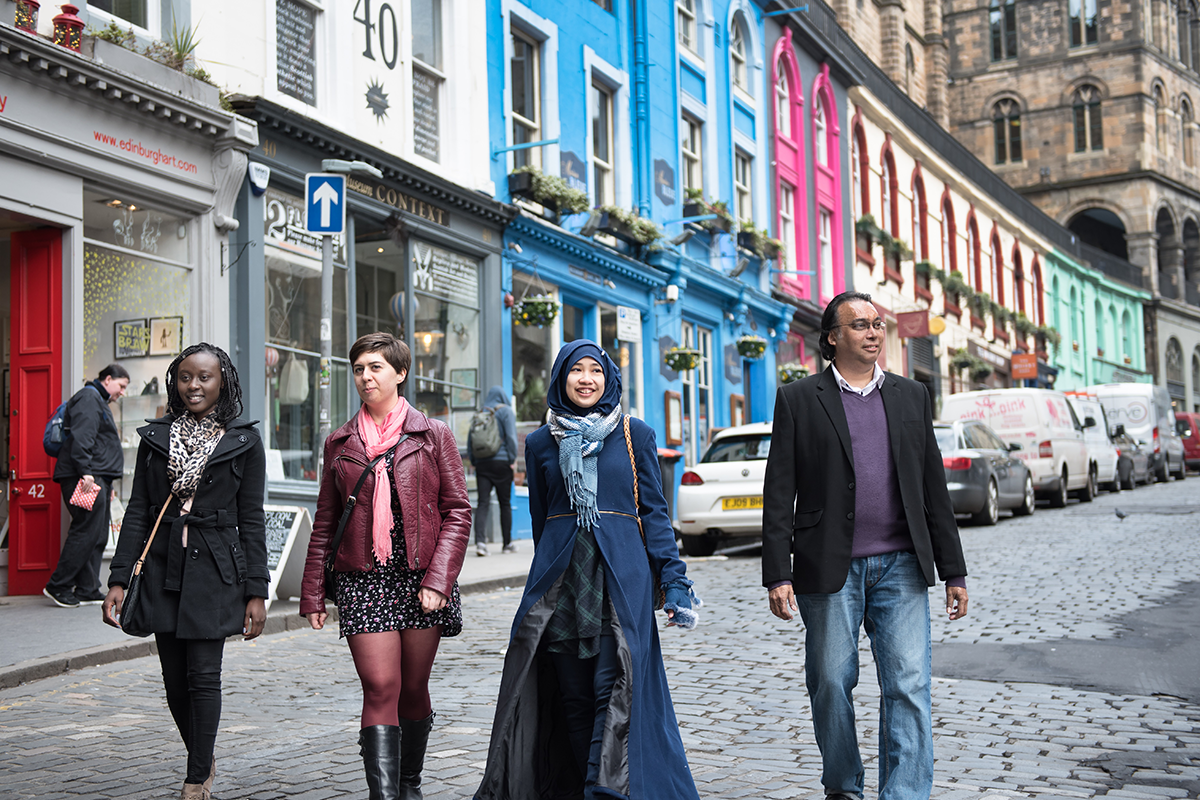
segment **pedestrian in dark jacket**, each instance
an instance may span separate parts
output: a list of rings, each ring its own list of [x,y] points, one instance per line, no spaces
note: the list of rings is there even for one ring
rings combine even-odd
[[[225,638],[239,633],[252,640],[262,632],[266,616],[265,601],[269,591],[264,514],[265,453],[254,423],[239,419],[243,407],[237,372],[224,350],[202,342],[185,349],[166,370],[168,414],[142,428],[132,492],[111,566],[108,594],[102,606],[104,622],[119,628],[121,608],[134,566],[161,511],[166,506],[144,567],[141,602],[147,604],[161,664],[167,703],[188,752],[187,771],[181,796],[182,800],[208,800],[216,770],[213,755],[221,708],[221,667]]]
[[[554,363],[548,396],[552,421],[527,436],[525,455],[535,554],[507,650],[485,773],[476,800],[539,800],[543,798],[626,798],[630,800],[698,800],[667,684],[653,608],[661,585],[670,626],[694,627],[697,619],[685,564],[679,557],[663,493],[653,428],[621,413],[621,372],[598,344],[578,339],[562,348]]]
[[[130,380],[129,374],[121,365],[111,364],[100,371],[98,378],[90,382],[69,399],[63,419],[70,432],[59,453],[53,477],[60,486],[63,500],[70,516],[70,525],[56,567],[43,591],[44,595],[61,607],[77,607],[82,604],[99,604],[104,597],[100,590],[99,574],[104,550],[108,540],[112,483],[123,475],[124,457],[119,431],[108,406],[124,395]],[[90,510],[73,504],[69,500],[78,486],[89,492],[95,486],[100,487]]]
[[[475,457],[472,435],[468,435],[467,450],[476,473],[477,503],[474,521],[476,556],[488,556],[487,541],[491,493],[495,490],[500,511],[500,521],[504,553],[517,552],[517,547],[512,541],[512,522],[511,493],[517,456],[516,422],[514,412],[502,387],[497,385],[488,390],[483,409],[492,409],[501,437],[502,447],[493,457],[481,458]]]
[[[349,352],[356,388],[364,404],[354,416],[326,439],[318,502],[301,589],[300,611],[318,631],[327,620],[326,597],[338,605],[340,634],[346,637],[363,690],[360,745],[371,800],[419,800],[424,758],[434,718],[429,691],[430,672],[442,637],[459,635],[463,625],[457,580],[469,538],[471,513],[462,461],[453,434],[445,423],[430,419],[407,403],[399,391],[412,364],[410,348],[390,333],[372,333],[359,338]],[[332,554],[337,587],[327,585],[324,566]],[[337,547],[332,543],[346,508],[351,509]]]

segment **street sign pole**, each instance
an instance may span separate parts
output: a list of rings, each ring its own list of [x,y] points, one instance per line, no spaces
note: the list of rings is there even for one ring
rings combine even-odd
[[[323,474],[323,456],[324,444],[331,430],[331,413],[332,401],[331,378],[332,334],[333,264],[333,236],[325,233],[322,237],[322,256],[320,334],[319,338],[320,354],[318,385],[318,431],[314,446],[316,450],[315,457],[318,475]]]

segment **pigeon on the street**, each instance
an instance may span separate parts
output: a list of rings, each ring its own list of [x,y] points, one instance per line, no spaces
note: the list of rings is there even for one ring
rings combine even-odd
[[[1114,513],[1117,518],[1122,521],[1129,515],[1118,508],[1114,508]]]

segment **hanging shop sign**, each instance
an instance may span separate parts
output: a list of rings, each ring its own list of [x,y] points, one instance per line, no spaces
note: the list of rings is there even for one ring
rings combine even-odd
[[[450,227],[450,215],[447,210],[422,200],[417,199],[398,190],[380,183],[365,181],[350,176],[347,185],[349,190],[368,197],[391,207],[445,227]]]
[[[560,175],[567,183],[570,188],[586,192],[588,187],[586,179],[587,171],[585,163],[574,153],[570,151],[561,151],[560,156]]]
[[[674,205],[676,201],[676,175],[673,167],[666,161],[662,159],[656,159],[654,163],[654,192],[664,205]]]
[[[641,313],[639,309],[629,307],[617,306],[617,339],[623,342],[642,342],[641,325]]]

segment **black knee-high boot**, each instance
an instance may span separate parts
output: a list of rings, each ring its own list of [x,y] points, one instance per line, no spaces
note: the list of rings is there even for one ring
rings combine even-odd
[[[398,781],[400,774],[400,730],[397,726],[378,725],[361,728],[359,740],[369,792],[369,800],[397,800],[399,796]]]
[[[401,733],[400,760],[399,800],[423,800],[423,795],[420,789],[423,767],[429,736],[434,720],[432,712],[427,718],[420,720],[399,719]]]

